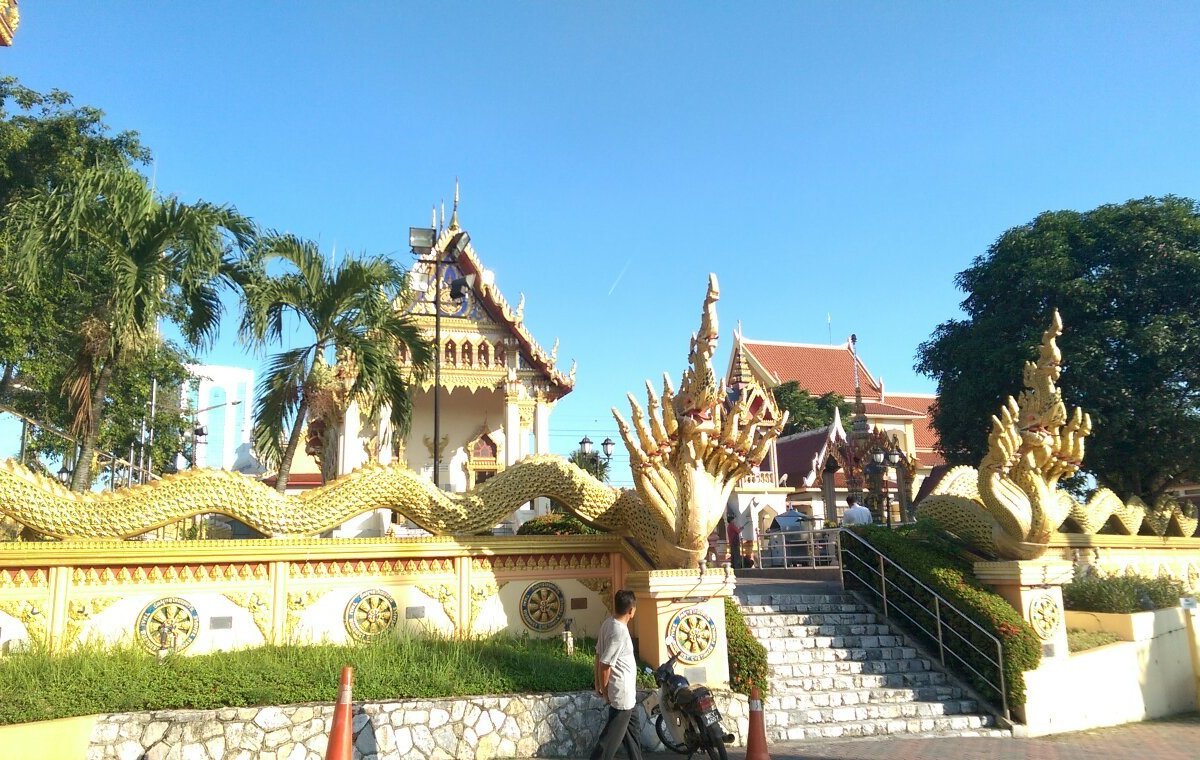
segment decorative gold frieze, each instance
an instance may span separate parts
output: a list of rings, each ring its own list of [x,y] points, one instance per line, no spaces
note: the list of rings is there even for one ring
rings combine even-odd
[[[578,580],[579,583],[597,595],[611,615],[613,606],[613,593],[612,580],[609,578],[583,578]]]
[[[499,587],[494,578],[482,581],[472,583],[470,590],[470,615],[471,627],[473,628],[479,617],[480,611],[485,603],[499,594]]]
[[[458,615],[458,595],[454,586],[447,584],[419,584],[415,587],[423,594],[440,604],[456,631],[460,630]]]
[[[302,592],[289,592],[287,599],[287,609],[285,623],[285,641],[290,642],[295,641],[295,630],[305,610],[323,596],[327,592],[315,590],[307,590]]]
[[[610,567],[611,561],[610,555],[605,553],[587,553],[585,554],[537,554],[478,557],[473,560],[472,568],[476,570],[496,572],[500,571],[519,572],[526,571],[606,569]]]
[[[79,587],[138,585],[158,583],[207,583],[263,581],[269,577],[268,565],[264,563],[232,563],[228,564],[130,566],[112,567],[77,567],[72,572],[72,585]]]
[[[5,600],[0,602],[0,612],[5,612],[23,623],[31,640],[37,642],[46,640],[47,626],[46,609],[44,603],[30,600]]]
[[[248,611],[263,637],[264,642],[271,642],[272,618],[271,604],[268,598],[257,592],[225,592],[224,596],[236,605]]]
[[[373,576],[407,575],[449,573],[455,573],[454,559],[441,557],[415,559],[338,561],[297,562],[290,565],[290,575],[306,579],[317,578],[357,577],[366,575]]]
[[[28,569],[0,569],[0,589],[18,589],[44,587],[48,585],[48,575],[46,570],[42,568],[30,568]]]

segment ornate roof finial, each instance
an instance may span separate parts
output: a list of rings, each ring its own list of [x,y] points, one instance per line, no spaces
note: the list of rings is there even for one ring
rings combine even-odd
[[[859,438],[865,438],[869,430],[869,425],[866,419],[865,408],[862,397],[859,374],[859,364],[856,351],[857,335],[852,333],[849,342],[850,350],[852,357],[855,391],[854,415],[852,423],[852,437]]]
[[[459,183],[458,178],[456,175],[455,183],[455,187],[451,219],[450,218],[449,229],[452,231],[460,230],[457,213],[460,195],[459,190]]]
[[[441,199],[441,223],[438,229],[444,229],[446,226],[446,219],[444,199]]]
[[[437,211],[436,204],[431,204],[431,227],[436,230],[437,228]]]

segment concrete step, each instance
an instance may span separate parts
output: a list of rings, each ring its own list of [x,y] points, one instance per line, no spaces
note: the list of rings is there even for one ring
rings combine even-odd
[[[797,692],[785,691],[767,697],[764,701],[764,709],[789,711],[809,708],[854,706],[869,704],[895,704],[909,702],[945,702],[966,700],[964,691],[957,687],[943,684],[906,688],[892,688],[882,687],[833,690],[829,691],[805,690]],[[974,701],[971,709],[959,710],[968,713],[974,709]]]
[[[770,664],[770,671],[773,678],[817,677],[839,674],[870,674],[874,675],[898,673],[926,672],[931,670],[930,662],[920,658],[864,661],[847,660],[837,661],[802,662]]]
[[[817,594],[755,594],[751,592],[744,595],[739,592],[738,597],[738,603],[744,608],[748,606],[757,606],[773,608],[780,605],[843,603],[857,603],[857,599],[853,595],[840,592]]]
[[[817,635],[786,637],[765,637],[761,642],[768,651],[797,651],[807,649],[832,649],[851,650],[901,647],[904,643],[904,637],[895,634],[881,635],[868,635],[824,636]]]
[[[918,658],[917,650],[911,647],[897,646],[876,646],[868,648],[837,648],[833,647],[813,648],[798,648],[787,650],[769,648],[767,652],[767,661],[768,665],[799,663],[837,662],[856,662],[867,663],[879,661],[908,660]],[[790,641],[781,638],[780,642]]]
[[[801,614],[832,613],[865,613],[870,612],[870,608],[851,599],[814,603],[795,603],[772,605],[744,605],[741,609],[743,615],[748,616]]]
[[[780,695],[794,695],[798,698],[806,693],[816,693],[840,691],[855,691],[863,689],[913,689],[944,686],[950,683],[949,678],[943,673],[931,670],[918,672],[879,674],[836,674],[816,676],[795,676],[773,677],[771,683],[774,692]]]
[[[747,627],[755,628],[807,626],[885,624],[872,612],[851,612],[849,613],[814,613],[766,614],[746,616]]]
[[[891,635],[893,631],[889,625],[876,623],[842,624],[829,624],[820,625],[755,625],[749,626],[750,633],[766,645],[769,639],[778,638],[836,637],[852,636]]]
[[[953,716],[940,718],[922,718],[801,725],[768,727],[765,732],[768,744],[775,742],[899,735],[917,735],[930,738],[965,736],[979,736],[997,738],[1006,738],[1012,736],[1010,731],[995,728],[989,716]]]
[[[954,700],[945,702],[868,703],[860,705],[833,707],[813,707],[784,710],[763,711],[766,727],[779,726],[804,725],[904,719],[934,719],[955,716],[978,719],[977,726],[991,720],[990,716],[976,715],[977,704],[970,700]]]

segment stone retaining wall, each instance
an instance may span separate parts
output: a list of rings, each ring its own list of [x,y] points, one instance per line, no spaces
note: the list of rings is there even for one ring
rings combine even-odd
[[[429,760],[484,760],[515,757],[580,757],[589,754],[606,715],[604,702],[591,692],[403,701],[355,704],[353,722],[356,760],[400,760],[408,757]],[[103,715],[98,720],[92,734],[87,760],[323,760],[334,707],[326,703],[277,707],[231,708],[209,711],[180,710]],[[716,693],[725,728],[736,736],[735,745],[743,745],[748,719],[747,699],[740,694]],[[648,749],[660,747],[653,728],[643,718],[643,745]]]

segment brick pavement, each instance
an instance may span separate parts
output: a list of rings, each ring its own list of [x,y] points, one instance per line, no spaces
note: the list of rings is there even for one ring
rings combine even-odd
[[[1200,715],[1193,714],[1168,719],[1033,739],[961,738],[904,738],[775,744],[767,748],[773,760],[1200,760]],[[679,760],[684,756],[667,753],[647,753],[647,760]],[[730,760],[744,760],[744,748],[729,750]]]

